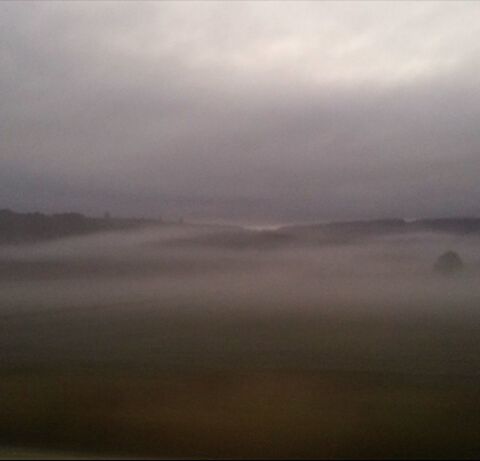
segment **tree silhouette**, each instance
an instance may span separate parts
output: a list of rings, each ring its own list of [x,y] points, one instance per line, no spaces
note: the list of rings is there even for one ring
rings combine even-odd
[[[434,266],[435,272],[444,275],[451,275],[457,273],[463,269],[463,263],[460,257],[456,252],[452,251],[447,251],[438,258]]]

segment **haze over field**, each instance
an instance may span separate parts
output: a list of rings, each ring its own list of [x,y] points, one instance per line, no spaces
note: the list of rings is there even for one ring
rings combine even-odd
[[[82,453],[115,453],[201,457],[307,457],[471,456],[478,452],[479,376],[478,332],[480,327],[480,257],[478,233],[397,231],[382,224],[360,223],[336,226],[333,235],[328,226],[291,227],[261,232],[237,227],[170,224],[0,247],[0,343],[2,371],[0,382],[0,439],[4,445],[76,450]],[[447,248],[455,248],[463,258],[464,270],[449,277],[433,272],[433,264]]]
[[[428,331],[439,321],[470,328],[479,321],[480,234],[473,234],[377,232],[367,235],[349,229],[340,242],[329,242],[329,232],[321,226],[309,228],[307,238],[304,227],[285,228],[274,231],[253,231],[235,227],[161,225],[137,230],[102,233],[32,244],[0,247],[0,315],[10,328],[4,341],[6,365],[19,366],[24,358],[30,367],[57,359],[74,366],[78,361],[127,361],[132,367],[138,362],[160,365],[165,357],[183,360],[191,354],[201,354],[204,365],[221,359],[222,366],[234,366],[224,345],[248,332],[217,331],[213,335],[199,336],[206,350],[191,351],[188,347],[190,337],[177,332],[186,341],[179,351],[162,336],[164,316],[192,317],[191,322],[206,326],[226,321],[234,324],[241,318],[271,320],[273,324],[286,317],[303,321],[308,318],[345,320],[349,322],[381,321],[395,329],[395,322],[411,324],[418,322]],[[424,351],[412,349],[414,356],[378,366],[375,358],[367,355],[354,366],[401,372],[413,368],[419,373],[458,372],[476,375],[478,357],[473,355],[466,357],[440,355],[436,363],[428,354],[421,358]],[[274,367],[284,368],[293,365],[275,356],[277,348],[296,356],[297,346],[304,352],[301,338],[292,342],[287,334],[269,342],[268,337],[252,337],[253,342],[238,340],[239,352],[246,347],[246,357],[258,347],[259,358]],[[432,264],[449,247],[460,251],[465,266],[462,273],[449,277],[434,273]],[[98,341],[113,334],[106,350],[84,345],[83,329],[76,332],[74,318],[91,318],[92,328],[99,322]],[[159,322],[152,330],[116,337],[114,324],[125,316],[134,321]],[[308,366],[316,369],[343,368],[352,362],[332,357],[324,364],[321,351],[312,351]],[[386,344],[376,346],[379,355],[391,353],[392,341],[386,337]],[[117,355],[130,340],[135,344],[135,354]],[[77,335],[63,337],[65,327]],[[43,318],[41,329],[34,323]],[[352,332],[342,340],[355,338]],[[33,329],[24,330],[31,320]],[[212,340],[216,346],[211,350],[208,345]],[[15,327],[24,331],[18,337]],[[321,329],[311,334],[322,336]],[[341,238],[341,230],[334,233]],[[379,334],[384,334],[380,323]]]

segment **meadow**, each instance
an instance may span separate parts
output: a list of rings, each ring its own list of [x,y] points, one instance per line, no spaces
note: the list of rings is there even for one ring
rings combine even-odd
[[[479,254],[477,237],[437,233],[369,236],[334,243],[321,238],[306,242],[292,241],[280,232],[263,233],[205,226],[166,226],[138,231],[108,233],[0,249],[0,445],[81,454],[154,457],[408,458],[476,458],[480,453],[480,374],[479,335],[480,319]],[[431,271],[437,255],[450,248],[457,250],[465,261],[465,271],[453,277],[441,277]]]

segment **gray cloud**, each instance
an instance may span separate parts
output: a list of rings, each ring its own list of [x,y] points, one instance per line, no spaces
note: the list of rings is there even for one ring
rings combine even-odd
[[[480,94],[475,80],[479,70],[480,5],[473,3],[348,3],[161,2],[157,3],[1,3],[0,7],[0,124],[0,206],[51,211],[72,208],[94,214],[109,209],[116,214],[181,215],[207,219],[243,219],[267,221],[314,220],[400,216],[480,214],[480,186],[477,178],[480,165]]]

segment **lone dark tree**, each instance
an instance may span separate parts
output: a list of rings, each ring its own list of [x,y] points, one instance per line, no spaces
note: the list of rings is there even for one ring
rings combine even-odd
[[[460,257],[457,253],[452,251],[448,251],[440,256],[437,260],[434,266],[434,272],[444,275],[452,275],[459,272],[463,269],[463,263]]]

